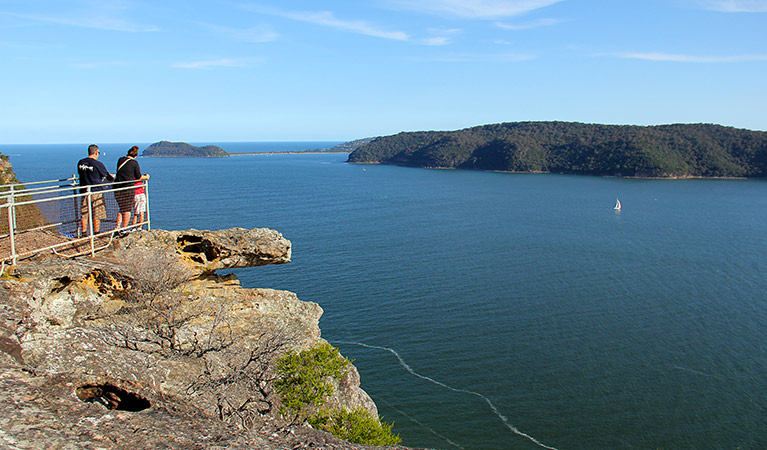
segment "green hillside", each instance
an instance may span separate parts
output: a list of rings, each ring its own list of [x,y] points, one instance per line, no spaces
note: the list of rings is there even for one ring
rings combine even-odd
[[[754,131],[709,124],[679,124],[652,126],[605,125],[561,122],[516,122],[480,126],[456,131],[405,132],[390,136],[380,137],[360,147],[350,154],[348,161],[356,163],[377,163],[432,168],[449,168],[528,172],[539,172],[650,177],[767,177],[767,132]]]

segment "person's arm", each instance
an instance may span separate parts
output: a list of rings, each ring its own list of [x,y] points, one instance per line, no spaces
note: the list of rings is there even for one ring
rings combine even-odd
[[[110,181],[114,181],[115,177],[115,175],[109,173],[104,165],[99,163],[95,164],[94,164],[98,171],[101,178],[105,178]]]
[[[138,162],[134,160],[133,162],[132,160],[133,171],[132,176],[134,180],[141,180],[142,178],[142,174]]]

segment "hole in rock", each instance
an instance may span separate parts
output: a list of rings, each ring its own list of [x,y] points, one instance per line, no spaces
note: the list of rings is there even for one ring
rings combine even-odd
[[[196,253],[201,256],[190,257],[194,260],[200,263],[204,263],[203,255],[207,261],[211,261],[219,256],[217,249],[212,245],[210,241],[197,237],[191,236],[186,236],[178,239],[179,244],[183,252],[190,253]]]
[[[199,243],[203,241],[203,238],[199,236],[185,235],[184,236],[180,236],[176,239],[182,246],[186,243]]]
[[[66,276],[59,278],[52,278],[51,289],[52,293],[58,293],[64,290],[72,281],[71,277]]]
[[[190,257],[191,260],[200,264],[205,264],[205,262],[202,257],[197,256],[194,256]]]
[[[151,404],[148,400],[138,394],[132,393],[110,384],[105,384],[97,385],[89,384],[77,388],[76,393],[79,399],[85,402],[100,404],[110,410],[121,410],[135,412],[144,410],[149,408]]]

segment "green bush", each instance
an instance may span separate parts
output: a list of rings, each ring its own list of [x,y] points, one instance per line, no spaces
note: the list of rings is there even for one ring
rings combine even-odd
[[[395,445],[401,442],[399,435],[392,433],[393,424],[382,422],[363,407],[358,407],[352,410],[336,409],[330,411],[322,410],[308,419],[310,424],[316,428],[327,431],[340,438],[350,442],[371,445],[385,446],[390,445]]]
[[[299,352],[291,351],[277,361],[275,367],[279,378],[275,382],[275,390],[281,397],[283,408],[283,414],[292,414],[305,417],[309,416],[311,407],[321,407],[333,392],[332,379],[339,380],[347,373],[350,361],[340,355],[339,350],[327,343],[314,345],[311,349]]]
[[[391,432],[393,424],[382,423],[368,411],[361,407],[352,410],[338,409],[328,410],[323,407],[334,390],[334,380],[338,381],[348,372],[351,362],[340,355],[339,350],[326,342],[300,352],[291,351],[275,362],[275,368],[278,378],[274,384],[275,390],[280,396],[282,404],[282,413],[286,415],[294,415],[295,419],[305,419],[316,428],[327,431],[342,439],[352,442],[373,445],[394,445],[401,441],[399,436]]]

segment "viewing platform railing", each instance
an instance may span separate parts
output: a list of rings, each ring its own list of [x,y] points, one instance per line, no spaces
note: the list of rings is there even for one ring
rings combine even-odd
[[[118,182],[94,186],[79,186],[77,176],[64,179],[0,185],[0,262],[15,264],[20,259],[25,259],[44,252],[48,252],[68,257],[91,255],[109,245],[114,237],[135,229],[150,228],[149,192],[147,180]],[[129,223],[117,227],[118,204],[115,197],[129,197],[132,206],[135,191],[140,181],[147,198],[144,220],[137,219],[135,212],[130,215]],[[103,199],[107,216],[101,220],[99,230],[94,230],[94,207],[99,204],[96,199],[100,194]],[[104,190],[92,190],[98,187]],[[86,226],[83,232],[83,221]]]

